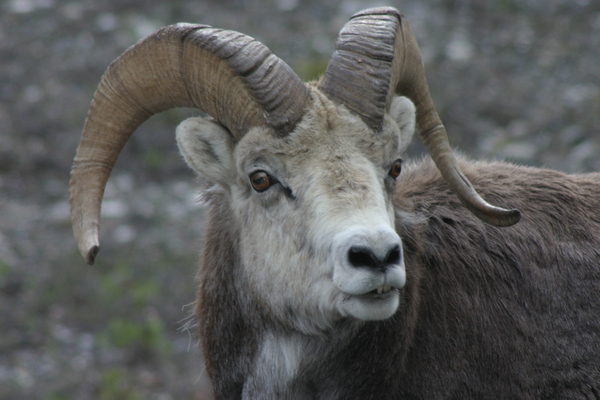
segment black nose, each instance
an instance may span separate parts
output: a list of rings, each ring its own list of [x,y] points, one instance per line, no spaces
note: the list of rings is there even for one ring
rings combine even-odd
[[[386,254],[382,257],[377,256],[373,250],[367,247],[357,246],[351,247],[348,252],[348,261],[353,267],[374,269],[384,271],[390,266],[400,264],[401,253],[399,245],[395,245],[390,249],[388,250]]]

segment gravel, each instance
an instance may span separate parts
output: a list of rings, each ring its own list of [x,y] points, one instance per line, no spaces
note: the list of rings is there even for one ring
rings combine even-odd
[[[92,94],[105,68],[130,45],[162,26],[178,22],[196,22],[244,32],[261,40],[305,79],[315,79],[327,64],[338,31],[352,13],[378,3],[366,1],[274,0],[170,1],[108,0],[5,0],[0,6],[0,399],[138,399],[211,398],[194,328],[185,329],[193,305],[195,264],[202,235],[203,208],[197,203],[193,177],[177,153],[172,132],[178,122],[199,112],[188,109],[167,111],[143,124],[127,145],[110,179],[103,205],[102,249],[96,267],[87,267],[79,257],[70,229],[67,192],[70,166]],[[573,172],[600,171],[600,52],[600,3],[588,0],[451,0],[424,0],[386,3],[398,7],[407,17],[421,45],[432,95],[457,150],[474,158],[493,158]],[[408,156],[419,156],[424,149],[416,139]]]

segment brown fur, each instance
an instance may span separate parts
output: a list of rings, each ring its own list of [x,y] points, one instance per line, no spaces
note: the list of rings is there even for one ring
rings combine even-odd
[[[523,219],[514,227],[496,228],[478,221],[460,204],[429,160],[413,163],[397,181],[395,201],[397,230],[403,241],[407,280],[399,311],[390,319],[377,322],[342,321],[335,328],[306,340],[306,354],[290,392],[271,395],[275,398],[409,399],[600,399],[600,174],[566,175],[558,172],[499,163],[461,163],[463,170],[483,198],[499,206],[521,209]],[[217,192],[210,196],[211,207],[201,268],[197,313],[206,365],[218,399],[240,398],[264,331],[289,334],[244,294],[238,248],[239,238],[225,194]]]

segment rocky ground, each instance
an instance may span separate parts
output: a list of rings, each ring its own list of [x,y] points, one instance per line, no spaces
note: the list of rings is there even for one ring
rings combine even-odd
[[[193,307],[195,263],[202,234],[203,209],[196,203],[193,177],[178,156],[173,138],[174,126],[184,118],[198,113],[191,109],[168,111],[143,123],[124,151],[109,182],[103,206],[102,251],[94,268],[86,266],[78,254],[70,229],[67,198],[69,169],[92,94],[106,66],[131,44],[162,26],[181,21],[202,23],[241,31],[261,40],[305,79],[315,78],[324,70],[338,31],[352,13],[367,7],[385,3],[354,0],[223,0],[219,1],[163,0],[6,0],[0,4],[0,399],[210,399],[194,328],[185,328]],[[417,0],[386,3],[398,7],[407,17],[421,45],[432,94],[455,147],[473,158],[497,158],[574,172],[600,169],[600,2],[589,0]],[[418,156],[423,149],[416,139],[409,156]]]

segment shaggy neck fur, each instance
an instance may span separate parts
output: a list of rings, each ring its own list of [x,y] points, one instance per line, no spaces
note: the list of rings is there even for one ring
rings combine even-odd
[[[377,322],[340,321],[340,325],[315,337],[281,328],[250,299],[240,297],[239,266],[235,251],[239,238],[229,222],[230,211],[222,196],[214,196],[200,281],[198,315],[206,363],[218,399],[244,398],[394,399],[441,398],[600,398],[600,356],[600,297],[594,295],[600,282],[600,219],[596,210],[600,209],[600,175],[568,176],[552,171],[531,169],[504,164],[462,164],[463,169],[485,198],[521,208],[524,220],[512,228],[495,228],[479,222],[462,207],[429,161],[407,168],[396,189],[396,227],[403,240],[408,276],[399,311],[390,319]],[[567,204],[569,220],[563,220]]]

